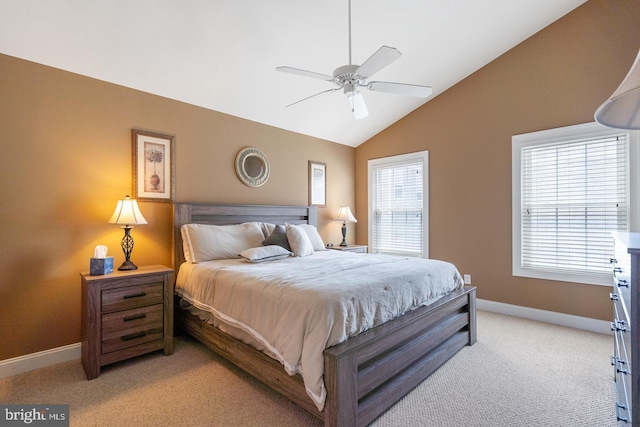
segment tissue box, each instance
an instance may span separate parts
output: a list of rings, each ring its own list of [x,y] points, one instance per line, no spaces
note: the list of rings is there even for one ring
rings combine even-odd
[[[114,257],[107,257],[103,258],[90,258],[90,275],[101,275],[108,274],[113,272],[114,264]]]

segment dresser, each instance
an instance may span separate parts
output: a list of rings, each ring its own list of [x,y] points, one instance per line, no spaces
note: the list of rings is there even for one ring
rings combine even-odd
[[[640,233],[614,233],[615,249],[615,258],[611,260],[613,265],[613,289],[610,295],[613,305],[614,320],[611,324],[611,328],[614,333],[614,354],[611,358],[611,363],[614,368],[614,377],[616,393],[616,412],[618,420],[620,426],[629,426],[640,427],[640,352],[638,335],[640,331],[638,314],[639,296],[640,238]]]
[[[173,354],[173,269],[159,265],[142,267],[132,271],[116,271],[110,274],[93,276],[88,273],[81,273],[81,306],[82,363],[87,379],[98,378],[102,366],[161,349],[167,355]]]

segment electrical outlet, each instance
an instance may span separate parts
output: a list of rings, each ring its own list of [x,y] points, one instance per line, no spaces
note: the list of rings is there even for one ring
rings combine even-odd
[[[464,284],[470,285],[472,283],[471,280],[471,275],[469,274],[464,274]]]

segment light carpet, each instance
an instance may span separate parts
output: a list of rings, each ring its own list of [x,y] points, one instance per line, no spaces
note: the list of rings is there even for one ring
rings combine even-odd
[[[546,324],[488,312],[478,311],[478,341],[474,346],[466,347],[371,425],[378,427],[419,426],[447,427],[460,426],[498,427],[505,426],[545,426],[616,427],[614,406],[613,373],[609,358],[613,350],[613,336]],[[6,378],[0,379],[0,402],[22,404],[70,404],[70,425],[81,426],[320,426],[321,422],[188,337],[177,337],[175,355],[165,356],[159,352],[104,367],[100,377],[87,382],[79,361],[72,361]]]

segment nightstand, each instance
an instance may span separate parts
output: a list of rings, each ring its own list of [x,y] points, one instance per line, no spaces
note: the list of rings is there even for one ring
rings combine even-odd
[[[328,250],[329,249],[352,252],[359,253],[367,253],[367,250],[368,246],[364,245],[350,245],[348,246],[338,246],[328,247]]]
[[[98,377],[102,366],[161,349],[168,355],[173,354],[173,269],[159,265],[142,267],[132,271],[115,271],[111,274],[90,276],[88,272],[81,273],[82,329],[82,364],[88,380]]]

